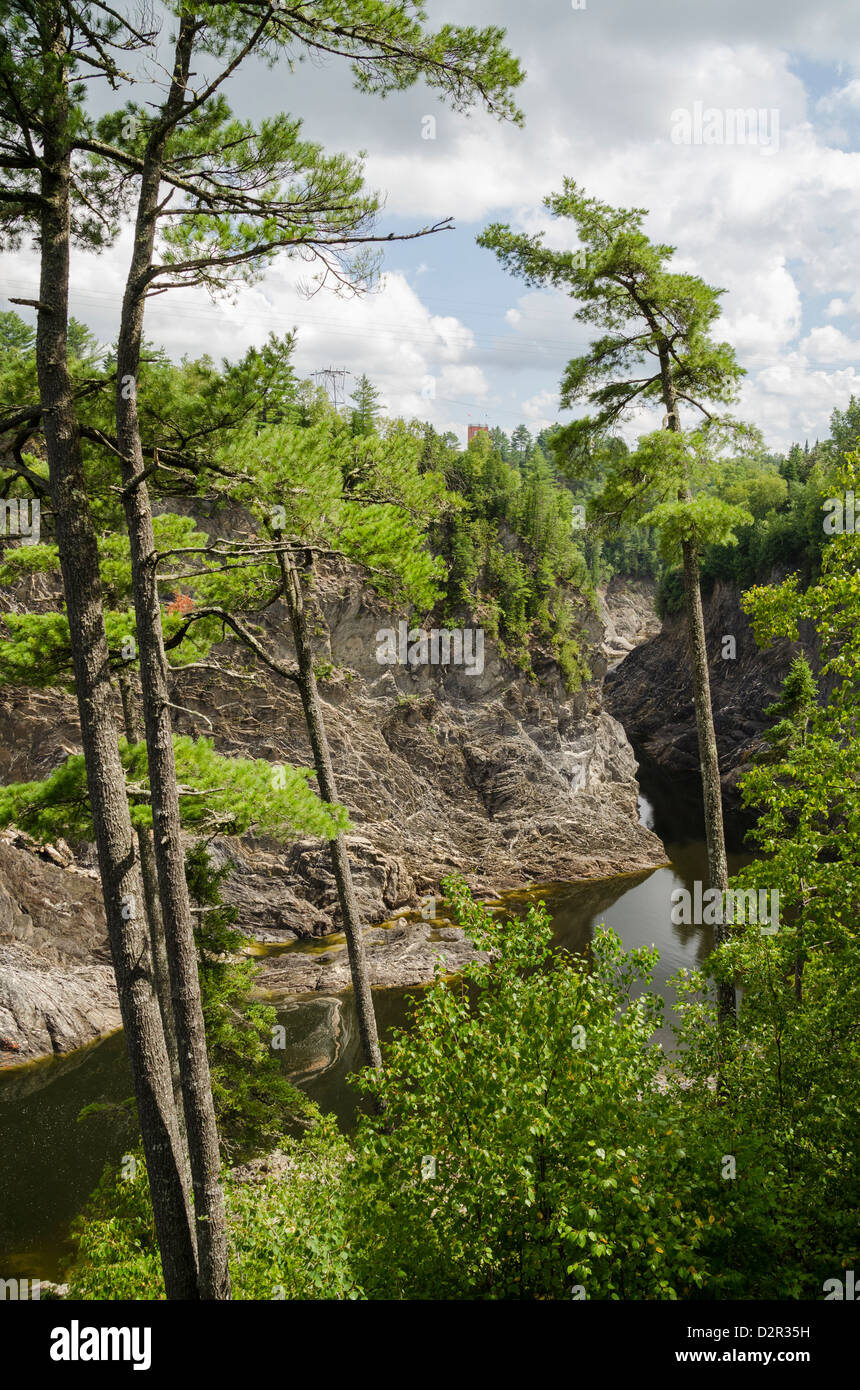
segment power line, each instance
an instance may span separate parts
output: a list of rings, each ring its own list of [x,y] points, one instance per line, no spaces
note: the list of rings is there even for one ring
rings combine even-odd
[[[310,327],[319,330],[330,329],[343,336],[365,340],[379,340],[387,336],[398,342],[423,344],[445,348],[444,339],[440,333],[416,328],[403,332],[395,332],[399,325],[394,322],[375,324],[373,328],[354,326],[345,321],[321,317],[305,317],[293,311],[283,311],[276,313],[243,312],[243,320],[281,326],[285,319],[296,321],[299,327]],[[465,331],[471,333],[473,340],[464,349],[500,358],[508,354],[518,354],[522,348],[531,346],[541,349],[560,348],[570,356],[587,349],[593,339],[589,336],[578,342],[574,333],[567,339],[542,339],[519,337],[508,343],[499,341],[498,337],[486,342],[475,337],[473,331],[464,324]],[[116,296],[108,292],[90,291],[73,291],[71,299],[82,302],[111,300],[118,303]],[[173,318],[211,320],[212,311],[172,307],[170,313]],[[775,358],[757,356],[749,358],[749,368],[754,371],[785,363],[785,353]],[[810,356],[809,361],[837,367],[820,357]],[[9,285],[0,281],[0,291],[8,297]]]
[[[396,331],[402,327],[397,321],[378,322],[371,328],[360,327],[349,321],[322,317],[304,316],[297,312],[291,310],[275,313],[243,312],[243,319],[265,324],[276,323],[280,326],[287,318],[300,326],[333,330],[343,335],[365,339],[389,336],[400,342],[417,343],[446,347],[445,340],[440,332],[430,329],[410,328],[406,333]],[[549,348],[556,346],[569,352],[588,345],[588,340],[577,343],[573,335],[566,340],[517,337],[516,341],[508,343],[501,342],[496,338],[483,343],[466,324],[462,328],[472,336],[473,341],[466,345],[470,349],[494,355],[517,352],[523,347]],[[71,296],[73,300],[84,302],[115,301],[115,296],[107,292],[91,291],[75,291]],[[171,318],[211,320],[211,311],[171,307]]]

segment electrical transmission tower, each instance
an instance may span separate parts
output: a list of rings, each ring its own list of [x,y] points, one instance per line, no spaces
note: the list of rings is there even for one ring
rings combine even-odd
[[[345,378],[352,374],[343,368],[334,368],[330,366],[310,374],[315,378],[322,378],[323,382],[335,408],[338,409],[345,400]]]

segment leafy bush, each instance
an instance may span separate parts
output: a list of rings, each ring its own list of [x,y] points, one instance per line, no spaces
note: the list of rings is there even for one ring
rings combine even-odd
[[[226,1177],[225,1190],[231,1251],[231,1276],[234,1299],[295,1299],[356,1298],[362,1296],[350,1273],[347,1247],[336,1194],[348,1159],[347,1144],[327,1117],[300,1141],[286,1141],[279,1152],[284,1162],[272,1165],[274,1172]],[[138,1151],[128,1177],[108,1166],[86,1209],[72,1227],[74,1254],[64,1276],[70,1285],[70,1299],[161,1299],[165,1296],[144,1160]]]
[[[642,949],[625,954],[613,932],[598,933],[590,972],[586,960],[551,948],[551,924],[543,907],[531,908],[526,918],[500,921],[472,900],[462,884],[450,879],[445,885],[455,916],[478,946],[495,953],[492,965],[473,964],[453,983],[440,974],[417,1008],[411,1030],[398,1035],[388,1050],[384,1074],[362,1073],[361,1088],[383,1102],[382,1114],[362,1117],[355,1143],[355,1162],[344,1185],[356,1276],[370,1298],[565,1298],[573,1293],[592,1298],[674,1298],[688,1295],[704,1281],[693,1169],[678,1128],[677,1101],[656,1086],[662,1054],[652,1040],[663,1001],[635,988],[648,981],[657,953]]]

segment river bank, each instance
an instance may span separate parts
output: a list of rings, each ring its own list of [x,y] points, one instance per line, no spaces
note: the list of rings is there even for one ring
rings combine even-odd
[[[58,1279],[69,1222],[82,1207],[107,1162],[117,1163],[134,1138],[122,1103],[132,1092],[122,1034],[116,1034],[74,1054],[0,1072],[0,1152],[15,1157],[8,1165],[0,1200],[0,1258],[7,1276]],[[617,931],[626,947],[656,944],[660,954],[653,987],[671,1005],[670,977],[680,968],[700,965],[713,945],[708,927],[674,925],[671,921],[671,892],[706,876],[706,856],[689,806],[682,795],[669,796],[669,788],[647,780],[638,804],[641,821],[665,839],[665,865],[649,871],[575,883],[539,885],[504,896],[505,909],[524,913],[531,901],[544,900],[552,917],[557,945],[584,952],[601,922]],[[359,1098],[347,1079],[361,1064],[359,1037],[351,990],[325,988],[273,998],[287,1037],[282,1057],[285,1073],[346,1129],[353,1125]],[[412,1000],[421,994],[418,985],[374,989],[374,999],[381,1038],[408,1023]],[[284,952],[312,960],[338,945],[318,943],[295,944]],[[427,936],[448,931],[441,908],[437,924],[415,923]],[[750,856],[731,854],[732,872]],[[101,1107],[82,1121],[78,1118],[85,1105]],[[672,1046],[668,1028],[659,1035],[665,1047]],[[263,947],[267,965],[279,951]],[[401,922],[380,930],[394,932],[407,924]]]
[[[427,982],[440,955],[454,971],[469,957],[469,947],[456,933],[442,937],[409,919],[449,873],[461,873],[478,899],[550,880],[579,881],[647,870],[666,861],[661,842],[636,817],[636,759],[623,727],[604,707],[603,680],[608,667],[653,629],[653,595],[645,582],[610,586],[599,612],[582,602],[592,679],[574,693],[565,689],[557,663],[549,656],[538,659],[531,679],[508,663],[488,636],[481,673],[454,665],[411,668],[378,664],[376,632],[396,619],[367,589],[349,566],[335,565],[319,577],[318,657],[332,673],[319,683],[338,784],[354,823],[347,842],[361,921],[375,930],[399,916],[397,933],[369,935],[374,984],[391,987]],[[118,1027],[119,1018],[92,846],[40,848],[12,829],[0,836],[0,1066],[73,1050]],[[340,910],[328,847],[317,839],[280,844],[250,835],[216,839],[212,858],[231,869],[223,888],[225,900],[238,910],[237,924],[250,940],[278,945],[319,941],[334,953],[318,968],[284,957],[272,989],[336,991],[346,986],[345,957],[339,950]],[[289,683],[261,671],[252,683],[181,668],[171,672],[179,733],[211,736],[219,752],[307,766],[312,760],[298,694]],[[0,781],[11,782],[42,776],[78,746],[74,701],[63,692],[18,692],[9,688],[0,699]],[[285,648],[288,623],[277,603],[260,618],[273,650]]]

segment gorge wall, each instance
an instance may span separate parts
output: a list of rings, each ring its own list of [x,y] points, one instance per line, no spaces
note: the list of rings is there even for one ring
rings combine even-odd
[[[646,593],[632,600],[617,588],[607,596],[606,625],[592,612],[585,619],[591,643],[592,681],[575,695],[567,696],[554,661],[540,662],[533,682],[501,659],[496,644],[487,639],[482,672],[457,667],[380,665],[377,634],[406,616],[386,609],[344,564],[322,574],[316,594],[315,638],[319,660],[334,667],[320,687],[341,799],[352,815],[349,849],[362,916],[368,927],[417,908],[420,896],[435,893],[444,874],[459,871],[480,898],[536,882],[606,877],[666,862],[661,842],[637,821],[636,762],[623,728],[603,704],[603,679],[609,663],[630,647],[650,606]],[[51,1050],[64,1052],[117,1023],[92,848],[60,846],[41,856],[14,834],[0,854],[0,941],[0,1059],[21,1061]],[[255,665],[243,671],[244,654],[229,641],[213,655],[237,674],[224,676],[209,669],[179,669],[171,675],[176,732],[209,735],[219,751],[309,766],[311,757],[297,688]],[[232,861],[224,896],[239,908],[238,925],[251,937],[268,943],[327,936],[340,928],[336,890],[325,844],[301,838],[286,846],[249,836],[216,841],[216,857]],[[0,780],[8,782],[42,777],[78,746],[75,701],[64,693],[5,690],[0,701]],[[398,953],[386,952],[387,937],[372,933],[377,983],[412,982],[432,974],[433,951],[413,952],[410,980],[385,973],[387,957],[410,958],[397,927]],[[267,643],[282,662],[293,660],[286,611],[276,603],[259,618]],[[53,601],[38,578],[17,602],[33,607]],[[461,940],[442,929],[440,950],[453,965],[462,951]],[[295,976],[295,989],[315,988],[306,971]],[[416,922],[412,932],[426,944],[427,923]],[[42,913],[39,931],[27,928]]]
[[[724,798],[729,810],[740,806],[738,780],[763,746],[762,733],[768,723],[763,712],[777,697],[793,658],[802,649],[813,655],[811,639],[796,643],[780,640],[767,649],[757,647],[749,621],[740,607],[740,591],[735,585],[717,582],[703,600],[712,700]],[[684,613],[665,619],[657,636],[638,646],[606,676],[605,706],[622,723],[638,754],[671,776],[698,776],[699,758]],[[723,657],[723,637],[734,637],[734,657]]]

